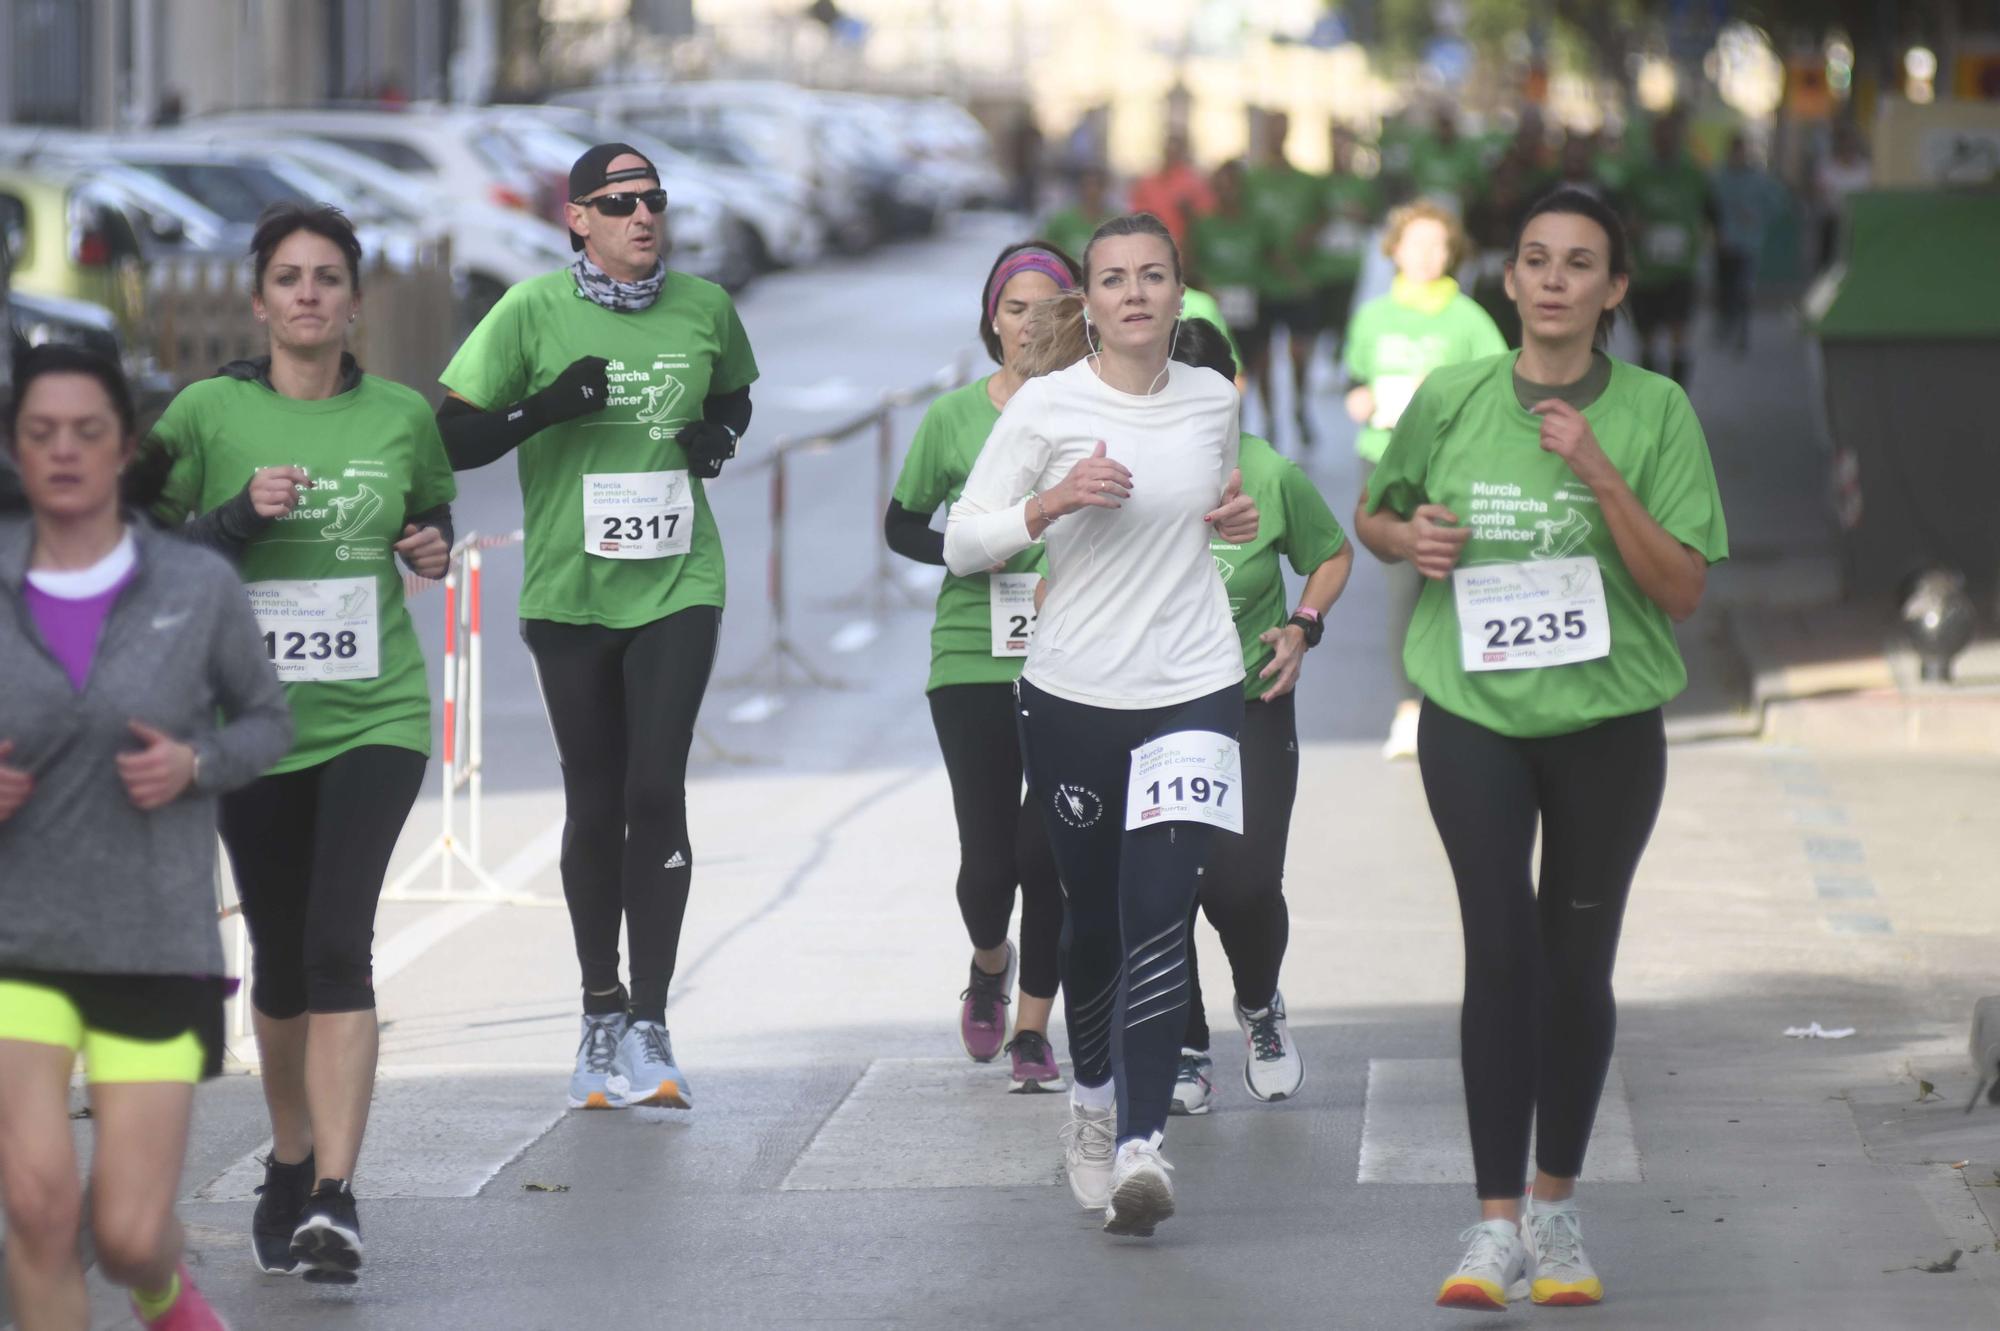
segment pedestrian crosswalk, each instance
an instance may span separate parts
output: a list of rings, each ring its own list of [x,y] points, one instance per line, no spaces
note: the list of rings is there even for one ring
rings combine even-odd
[[[374,1198],[473,1198],[502,1169],[551,1129],[567,1113],[559,1079],[461,1075],[447,1091],[433,1078],[386,1077],[377,1085],[363,1158],[367,1195]],[[267,1141],[196,1190],[192,1201],[251,1200],[265,1173],[258,1157],[270,1150]]]
[[[877,1058],[838,1096],[777,1178],[782,1191],[804,1192],[1056,1186],[1061,1180],[1057,1135],[1066,1115],[1066,1095],[1009,1095],[1005,1068],[953,1058]],[[502,1169],[531,1150],[566,1118],[559,1077],[432,1071],[423,1076],[388,1075],[378,1086],[363,1163],[369,1195],[379,1198],[467,1198],[477,1196]],[[1208,1120],[1172,1120],[1169,1150],[1195,1151],[1230,1120],[1250,1129],[1252,1115],[1317,1115],[1352,1120],[1354,1098],[1339,1086],[1365,1085],[1358,1142],[1351,1163],[1319,1162],[1363,1185],[1470,1185],[1473,1177],[1459,1068],[1456,1059],[1375,1058],[1316,1063],[1301,1097],[1278,1107],[1226,1099]],[[1644,1178],[1623,1077],[1615,1064],[1606,1083],[1584,1175],[1596,1182],[1639,1182]],[[197,1188],[189,1200],[203,1202],[248,1201],[262,1180],[264,1143]],[[1320,1144],[1357,1140],[1352,1128],[1311,1134]]]

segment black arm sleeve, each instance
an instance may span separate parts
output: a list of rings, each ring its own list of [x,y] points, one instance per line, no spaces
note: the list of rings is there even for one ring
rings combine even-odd
[[[247,486],[244,490],[209,512],[191,518],[178,528],[169,528],[170,533],[192,544],[212,550],[234,563],[240,561],[249,543],[273,521],[257,514]]]
[[[406,516],[406,525],[436,527],[448,548],[455,545],[455,535],[450,502],[445,502],[424,511]]]
[[[747,385],[733,392],[709,394],[703,401],[703,420],[728,426],[740,439],[747,431],[752,413],[749,385]]]
[[[885,517],[884,528],[886,542],[892,551],[916,562],[944,566],[944,535],[930,528],[928,515],[908,510],[892,498]]]
[[[468,470],[486,465],[506,455],[542,428],[538,415],[526,401],[494,411],[482,411],[465,400],[448,395],[440,406],[437,415],[441,437],[454,470]]]

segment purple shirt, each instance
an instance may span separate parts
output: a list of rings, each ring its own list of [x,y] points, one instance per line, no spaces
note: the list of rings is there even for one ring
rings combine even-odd
[[[114,552],[93,569],[74,574],[50,575],[31,571],[24,592],[25,602],[40,634],[80,695],[85,690],[103,627],[116,600],[135,573],[135,561],[129,534]]]

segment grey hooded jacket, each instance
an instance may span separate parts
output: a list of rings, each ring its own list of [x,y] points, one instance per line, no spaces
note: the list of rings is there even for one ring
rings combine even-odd
[[[6,764],[31,774],[35,787],[22,807],[0,826],[0,967],[110,974],[222,975],[223,965],[215,901],[216,796],[257,778],[287,752],[292,737],[289,712],[237,574],[220,557],[133,521],[138,566],[106,620],[86,688],[79,695],[41,637],[23,596],[34,531],[28,519],[0,519],[0,738],[15,744]],[[131,803],[115,764],[116,756],[142,747],[128,727],[134,718],[192,745],[199,756],[198,784],[165,808],[143,813]]]

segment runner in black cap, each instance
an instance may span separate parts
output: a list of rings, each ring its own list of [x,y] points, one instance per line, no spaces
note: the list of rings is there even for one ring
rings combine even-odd
[[[567,216],[576,262],[512,288],[467,339],[441,377],[450,392],[438,416],[456,468],[481,467],[515,450],[525,510],[526,566],[519,611],[558,749],[568,807],[561,866],[583,980],[583,1032],[569,1094],[572,1108],[691,1107],[689,1086],[674,1057],[664,1013],[690,887],[693,854],[686,826],[685,771],[695,723],[716,650],[725,584],[722,546],[702,486],[731,458],[751,415],[749,387],[759,373],[737,311],[721,287],[664,266],[666,192],[655,165],[626,144],[591,147],[570,170]],[[631,950],[629,991],[620,981],[618,946],[621,921]]]

